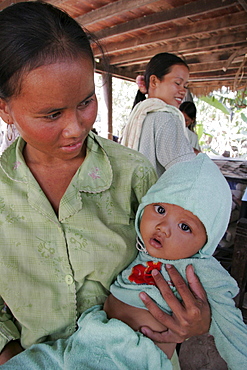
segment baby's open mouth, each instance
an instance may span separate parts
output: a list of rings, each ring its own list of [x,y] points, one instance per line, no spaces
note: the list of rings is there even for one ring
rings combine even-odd
[[[162,246],[162,244],[160,240],[156,238],[151,238],[150,241],[150,245],[155,248],[161,248]]]
[[[155,238],[153,239],[156,243],[161,244],[159,240]]]

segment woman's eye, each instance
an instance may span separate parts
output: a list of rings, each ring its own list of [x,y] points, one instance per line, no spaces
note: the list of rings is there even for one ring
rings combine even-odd
[[[94,101],[94,100],[95,99],[92,98],[88,99],[79,104],[78,108],[79,106],[79,108],[83,108],[87,107],[90,103]]]
[[[186,232],[191,232],[191,231],[190,227],[186,224],[184,223],[180,223],[179,226],[181,229],[182,230]]]
[[[61,112],[56,112],[54,113],[53,113],[49,115],[45,116],[45,118],[50,120],[54,120],[60,116]]]
[[[165,215],[165,211],[164,207],[160,206],[161,205],[158,205],[154,206],[156,212],[163,215],[164,213]]]

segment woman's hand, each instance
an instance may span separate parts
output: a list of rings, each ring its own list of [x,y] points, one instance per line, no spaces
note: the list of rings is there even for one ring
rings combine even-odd
[[[0,354],[0,365],[2,365],[8,361],[10,359],[16,355],[23,351],[23,349],[19,343],[18,341],[11,341],[6,345]]]
[[[192,265],[187,266],[186,271],[186,275],[189,287],[177,271],[173,265],[166,265],[166,268],[173,283],[177,289],[183,301],[181,302],[177,299],[162,276],[157,270],[153,270],[152,274],[156,284],[160,291],[164,299],[173,312],[172,315],[167,314],[158,307],[146,293],[142,292],[140,293],[140,297],[149,311],[155,318],[158,321],[167,327],[167,331],[161,332],[155,332],[145,326],[141,328],[141,332],[154,341],[162,343],[173,342],[180,343],[191,336],[204,334],[209,331],[211,316],[210,308],[207,299],[207,295],[195,273]]]

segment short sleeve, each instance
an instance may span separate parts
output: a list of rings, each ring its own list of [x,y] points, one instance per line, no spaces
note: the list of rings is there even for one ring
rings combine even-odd
[[[156,137],[155,136],[156,148],[156,155],[157,159],[161,165],[167,169],[172,165],[178,162],[192,159],[195,155],[192,147],[185,135],[183,127],[181,122],[178,117],[169,113],[162,112],[157,114]]]

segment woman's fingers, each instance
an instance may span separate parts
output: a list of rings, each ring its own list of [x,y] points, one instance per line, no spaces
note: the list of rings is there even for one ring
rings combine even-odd
[[[203,287],[195,273],[192,265],[187,266],[186,271],[186,276],[188,283],[188,285],[177,271],[174,266],[168,265],[167,270],[172,281],[179,293],[182,299],[182,303],[174,299],[170,300],[170,294],[168,297],[168,301],[163,295],[163,297],[171,308],[173,312],[172,318],[173,317],[177,325],[182,325],[181,331],[173,326],[172,329],[180,335],[184,336],[185,339],[195,335],[199,335],[208,332],[210,326],[211,318],[210,306],[208,302],[206,293]]]
[[[192,291],[194,296],[204,301],[207,301],[207,295],[199,279],[195,273],[194,274],[194,269],[192,265],[188,265],[186,269],[186,274],[187,280],[191,290]]]
[[[179,343],[192,336],[202,334],[208,332],[210,324],[210,309],[205,291],[202,286],[198,278],[195,274],[192,266],[188,266],[186,271],[189,287],[181,276],[177,271],[174,266],[167,265],[167,270],[172,281],[182,298],[182,303],[177,299],[160,273],[155,269],[152,274],[156,284],[160,291],[164,299],[172,310],[172,315],[169,315],[163,312],[145,293],[141,293],[140,296],[149,311],[157,320],[168,328],[168,330],[162,333],[154,332],[148,328],[144,327],[142,328],[142,332],[154,341],[169,342],[175,342]]]

